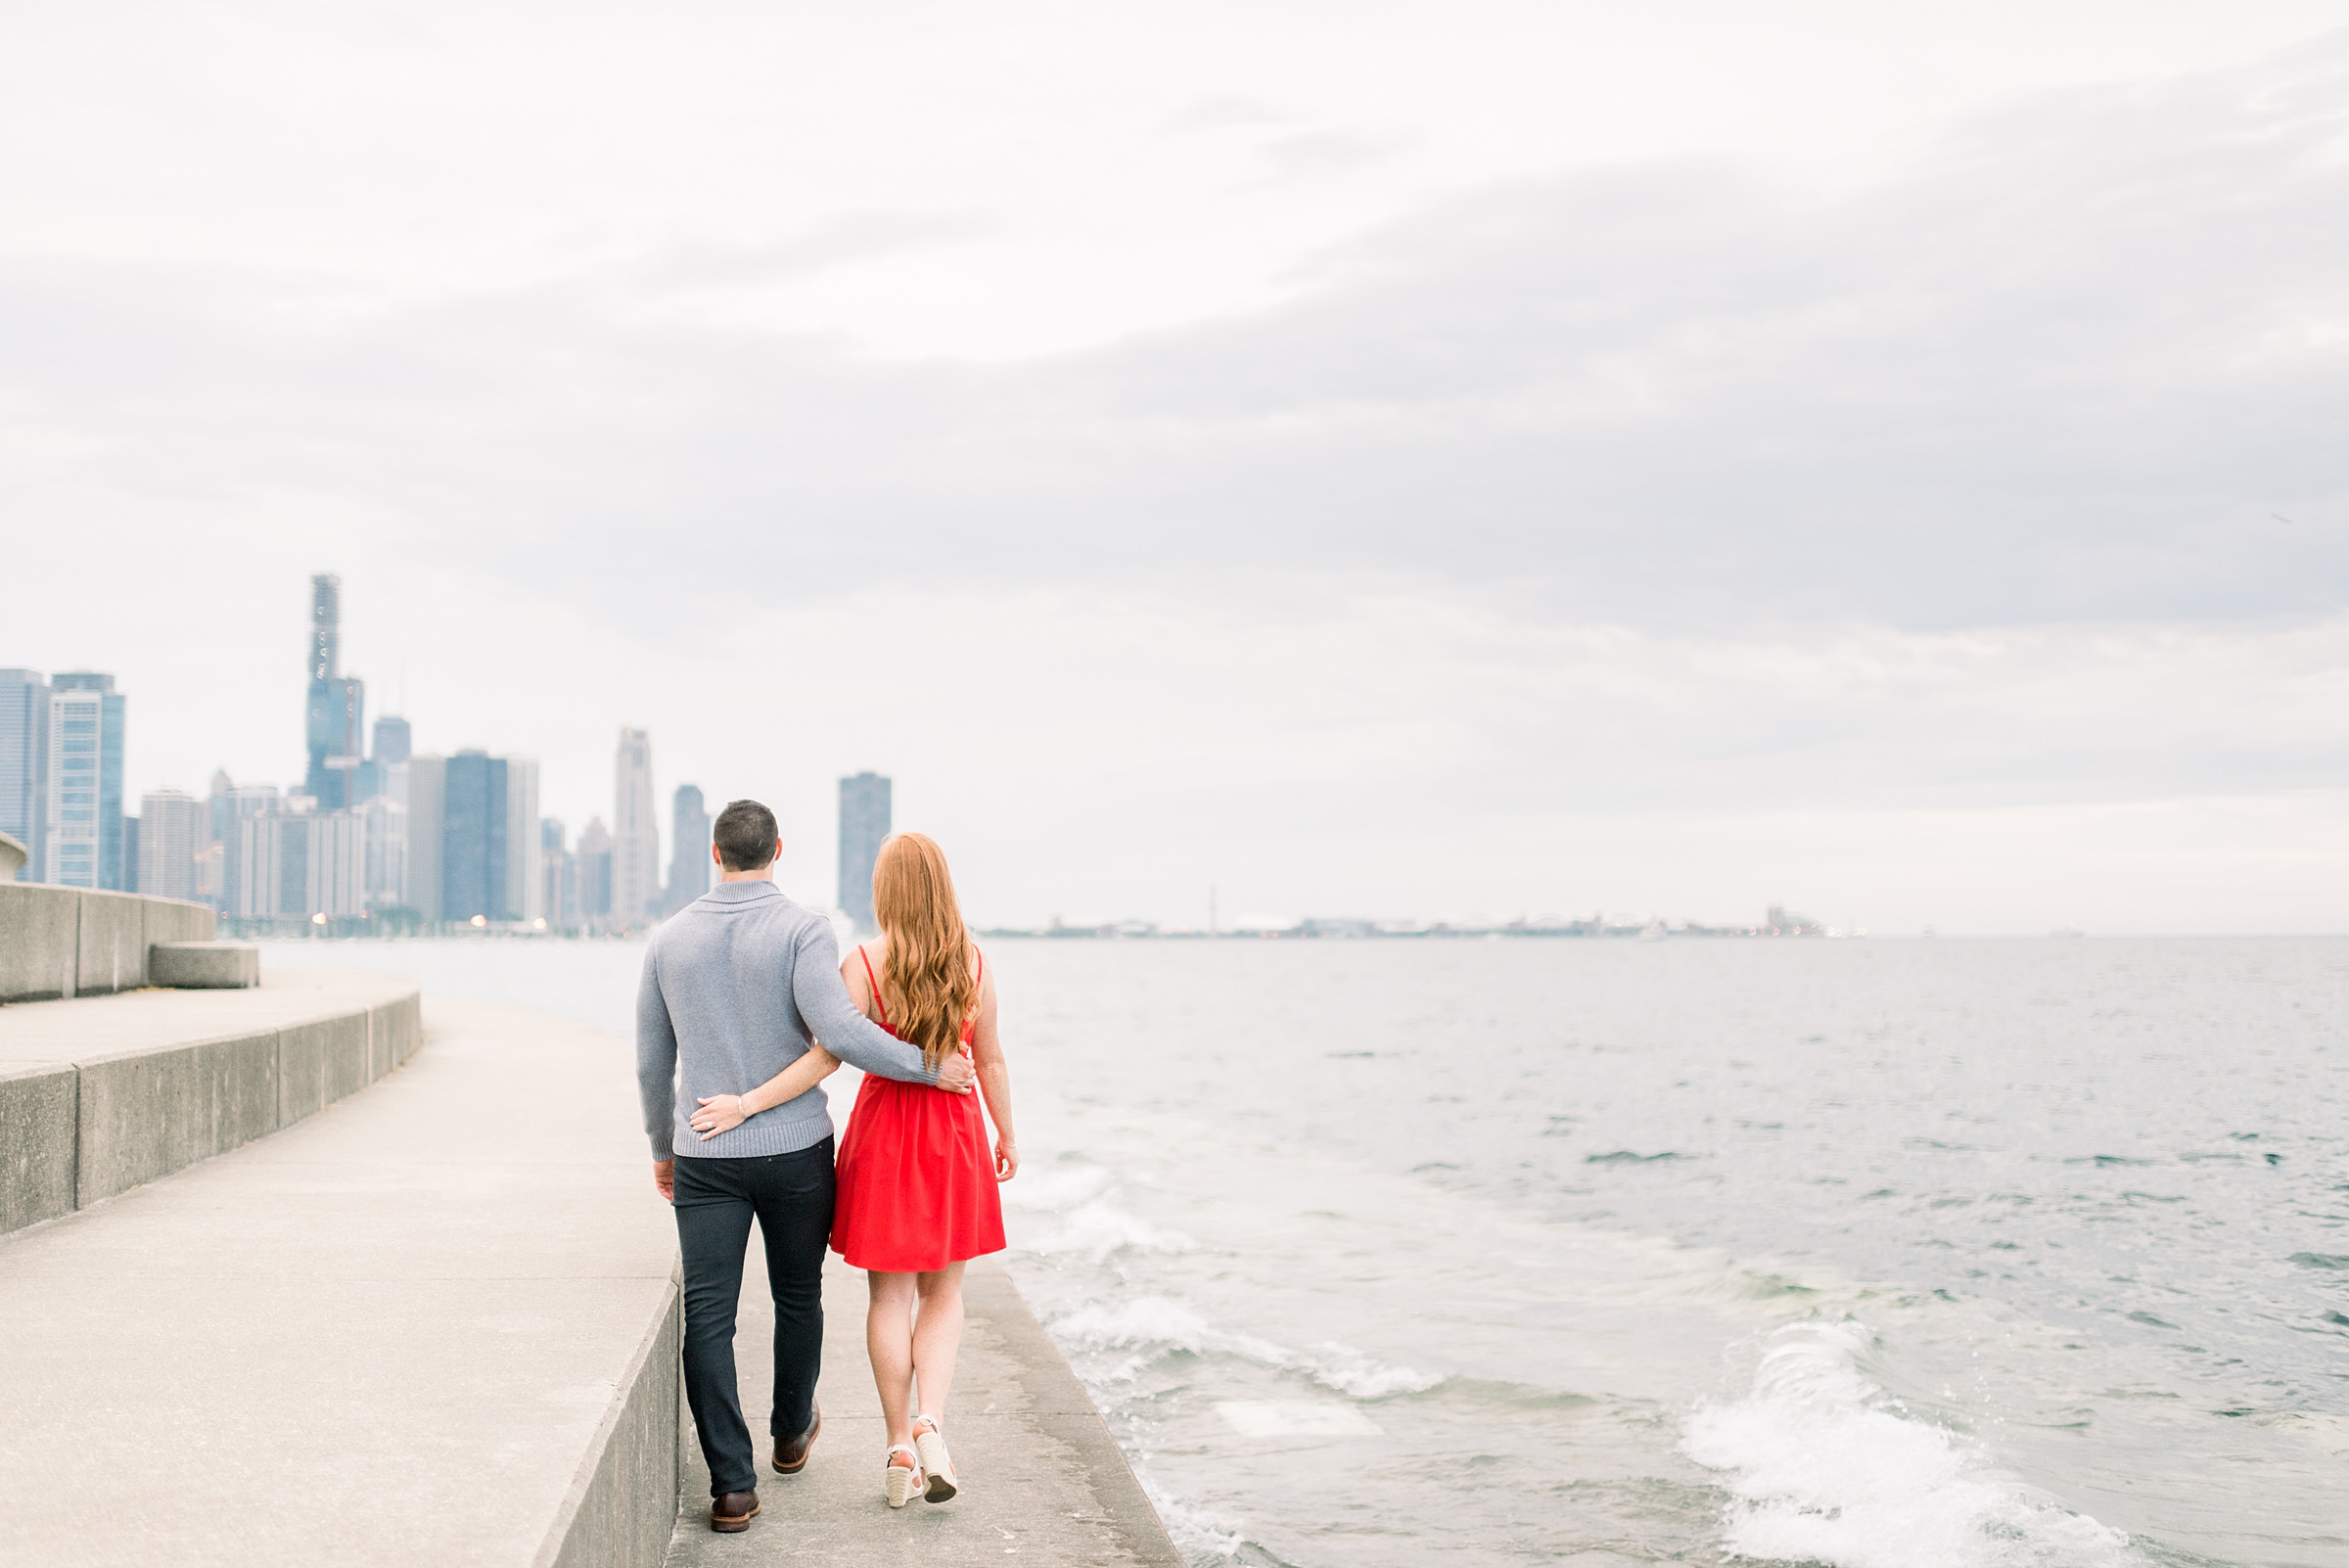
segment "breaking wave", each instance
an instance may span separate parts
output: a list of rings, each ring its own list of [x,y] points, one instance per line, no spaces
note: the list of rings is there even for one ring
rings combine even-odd
[[[1126,1359],[1101,1372],[1104,1382],[1126,1381],[1162,1356],[1176,1353],[1232,1356],[1275,1369],[1301,1374],[1326,1389],[1361,1401],[1432,1389],[1444,1379],[1383,1361],[1335,1341],[1300,1351],[1259,1337],[1218,1330],[1185,1305],[1162,1296],[1143,1296],[1114,1307],[1086,1306],[1054,1319],[1049,1325],[1055,1338],[1070,1349],[1093,1354],[1128,1352]]]
[[[1682,1449],[1697,1463],[1724,1473],[1729,1503],[1724,1547],[1731,1556],[1858,1568],[2143,1568],[2144,1561],[2121,1533],[2066,1508],[1996,1469],[1962,1438],[1907,1414],[1862,1370],[1861,1358],[1873,1341],[1865,1324],[1848,1321],[1796,1323],[1776,1332],[1744,1400],[1700,1407],[1687,1424]]]
[[[1004,1188],[1006,1205],[1037,1217],[1037,1223],[1021,1226],[1020,1250],[1045,1257],[1077,1254],[1098,1264],[1123,1251],[1177,1253],[1192,1251],[1193,1241],[1181,1232],[1158,1227],[1117,1206],[1109,1195],[1115,1177],[1101,1167],[1089,1165],[1039,1173],[1022,1189]]]

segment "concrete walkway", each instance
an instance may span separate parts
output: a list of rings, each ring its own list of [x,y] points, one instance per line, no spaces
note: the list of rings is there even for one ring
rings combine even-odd
[[[652,1561],[671,1525],[676,1395],[672,1222],[649,1185],[627,1045],[606,1035],[533,1012],[426,998],[427,1046],[396,1073],[289,1129],[0,1243],[0,1565],[508,1565]]]
[[[788,1562],[937,1566],[990,1560],[1180,1568],[1164,1530],[1080,1386],[996,1265],[975,1266],[967,1289],[969,1319],[947,1429],[967,1489],[954,1502],[890,1511],[881,1498],[883,1429],[862,1345],[863,1277],[836,1264],[827,1278],[826,1426],[807,1471],[789,1479],[762,1470],[763,1516],[742,1537],[708,1532],[708,1483],[679,1397],[674,1222],[651,1187],[626,1042],[542,1013],[426,997],[426,1045],[402,1067],[277,1132],[0,1240],[0,1567],[327,1568],[344,1564],[564,1568]],[[339,989],[330,972],[265,976],[277,993],[143,995],[1,1013],[25,1055],[136,1048],[184,1026],[203,1034]],[[763,1465],[771,1314],[758,1266],[748,1268],[738,1363]],[[361,991],[382,977],[341,977]]]
[[[964,1490],[949,1502],[889,1509],[881,1489],[887,1438],[863,1342],[865,1277],[833,1257],[827,1271],[825,1360],[818,1393],[825,1424],[805,1472],[786,1478],[768,1469],[772,1314],[762,1264],[748,1268],[736,1340],[742,1398],[760,1462],[761,1512],[745,1534],[717,1536],[709,1529],[709,1475],[687,1422],[677,1533],[667,1568],[820,1563],[874,1568],[941,1568],[984,1562],[1179,1568],[1181,1560],[1083,1390],[996,1263],[974,1263],[966,1278],[966,1329],[945,1428]]]

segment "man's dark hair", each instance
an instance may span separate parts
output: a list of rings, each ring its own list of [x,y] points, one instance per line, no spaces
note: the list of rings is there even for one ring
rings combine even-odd
[[[779,835],[775,816],[762,803],[748,799],[729,802],[718,815],[713,827],[713,837],[725,870],[738,872],[764,868],[774,857]]]

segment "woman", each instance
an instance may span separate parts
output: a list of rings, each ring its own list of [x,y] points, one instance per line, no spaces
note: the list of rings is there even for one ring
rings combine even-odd
[[[881,936],[855,949],[842,964],[851,996],[874,1023],[920,1047],[934,1069],[951,1049],[970,1053],[997,1135],[991,1153],[975,1098],[867,1075],[840,1148],[832,1247],[868,1274],[867,1345],[891,1442],[885,1487],[891,1507],[901,1507],[918,1491],[934,1503],[951,1499],[959,1486],[941,1429],[963,1323],[961,1282],[965,1260],[1002,1250],[1005,1242],[997,1185],[1018,1170],[1006,1065],[997,1030],[994,982],[963,923],[944,855],[928,836],[904,832],[884,841],[873,873],[873,906]]]
[[[1005,1247],[997,1182],[1013,1178],[1019,1167],[992,976],[963,924],[944,855],[931,838],[908,832],[884,841],[873,872],[873,905],[881,936],[850,952],[841,968],[852,999],[873,1022],[920,1048],[933,1069],[952,1050],[970,1053],[996,1135],[991,1154],[976,1097],[867,1075],[838,1151],[832,1249],[868,1273],[867,1344],[889,1434],[885,1489],[890,1507],[902,1507],[918,1494],[935,1503],[955,1497],[959,1483],[941,1430],[964,1319],[960,1293],[964,1262]],[[785,1087],[799,1093],[839,1065],[818,1046],[757,1095],[768,1104]],[[722,1095],[693,1120],[720,1128],[732,1114]]]

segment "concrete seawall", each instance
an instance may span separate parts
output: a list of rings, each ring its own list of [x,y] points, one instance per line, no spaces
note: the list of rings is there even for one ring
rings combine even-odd
[[[209,906],[171,899],[40,884],[0,882],[0,1003],[87,996],[140,989],[148,985],[148,951],[153,944],[208,941],[214,937],[215,917]]]
[[[363,1087],[408,1060],[422,1038],[418,990],[413,981],[296,969],[274,974],[262,989],[213,992],[143,992],[0,1007],[0,1233],[71,1212],[278,1130]]]

